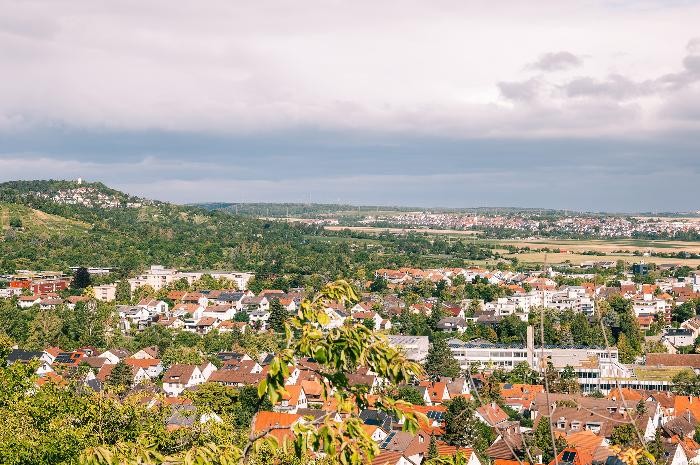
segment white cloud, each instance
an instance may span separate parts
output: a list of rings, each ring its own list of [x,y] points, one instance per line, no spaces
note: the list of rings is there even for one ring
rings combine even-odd
[[[90,129],[203,131],[228,133],[265,132],[288,128],[355,129],[477,137],[496,135],[531,135],[534,117],[539,120],[538,135],[597,135],[609,133],[621,110],[608,99],[622,96],[640,117],[637,132],[663,128],[657,114],[658,102],[648,102],[644,92],[630,92],[611,75],[639,84],[665,73],[674,84],[687,77],[696,64],[692,59],[682,67],[683,56],[697,49],[697,42],[688,42],[696,30],[700,7],[690,4],[664,8],[658,2],[612,7],[606,2],[570,3],[548,0],[533,6],[514,1],[498,4],[476,1],[375,1],[333,2],[310,0],[300,9],[298,2],[264,0],[253,2],[168,0],[107,2],[44,0],[0,0],[3,16],[0,22],[0,67],[3,71],[3,84],[0,88],[0,131],[30,126],[60,125]],[[556,90],[568,80],[551,82],[523,67],[537,59],[541,69],[560,70],[557,79],[572,80],[572,70],[582,74],[577,99],[583,96],[580,85],[588,82],[587,102],[565,100]],[[503,88],[518,82],[529,82],[529,89]]]

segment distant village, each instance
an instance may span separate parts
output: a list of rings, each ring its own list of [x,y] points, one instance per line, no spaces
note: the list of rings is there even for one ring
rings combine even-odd
[[[443,229],[484,229],[507,230],[517,232],[523,237],[541,233],[554,233],[561,235],[588,236],[606,238],[621,238],[653,236],[673,237],[680,233],[700,233],[700,221],[696,218],[621,216],[606,215],[596,216],[574,213],[569,215],[550,218],[537,217],[536,213],[521,214],[515,213],[507,215],[501,214],[478,214],[413,212],[408,213],[385,215],[369,215],[359,222],[368,225],[380,223],[413,227],[431,227]]]
[[[660,278],[653,284],[640,284],[624,279],[617,288],[586,282],[579,285],[558,285],[553,270],[526,273],[472,267],[428,269],[405,268],[376,270],[375,277],[387,285],[382,292],[369,292],[372,281],[367,282],[360,301],[350,306],[340,303],[326,305],[327,322],[322,329],[327,331],[355,320],[385,334],[390,345],[401,349],[409,359],[424,364],[432,348],[428,337],[403,334],[397,318],[408,313],[430,315],[438,300],[430,296],[409,304],[399,297],[401,288],[423,282],[451,286],[454,281],[486,283],[508,289],[507,295],[490,301],[467,299],[456,302],[439,302],[444,316],[436,323],[437,331],[447,333],[449,351],[461,368],[461,376],[417,379],[411,386],[422,401],[410,407],[428,418],[415,435],[401,430],[400,422],[370,405],[359,413],[368,434],[380,447],[373,464],[418,465],[427,457],[428,447],[436,447],[440,455],[454,454],[457,448],[437,439],[445,432],[446,405],[457,398],[475,399],[494,371],[507,373],[525,366],[538,373],[548,365],[559,371],[570,371],[577,386],[573,394],[548,393],[541,384],[499,382],[498,389],[503,402],[482,402],[475,416],[496,434],[485,455],[495,465],[516,465],[523,453],[523,434],[534,429],[543,418],[550,418],[553,432],[565,445],[551,463],[591,464],[604,462],[613,455],[611,438],[619,424],[632,421],[647,441],[661,439],[669,465],[700,464],[700,445],[693,438],[700,421],[700,398],[674,393],[672,378],[682,370],[700,371],[700,354],[690,353],[700,333],[700,318],[693,316],[679,324],[671,325],[672,310],[686,301],[700,298],[700,271],[684,278]],[[69,351],[53,346],[38,352],[15,347],[7,358],[9,364],[39,361],[37,383],[63,383],[67,374],[83,366],[82,383],[99,392],[119,363],[129,366],[132,389],[147,389],[154,397],[164,393],[173,412],[167,428],[187,428],[195,422],[216,421],[213,417],[199,414],[184,393],[209,383],[233,387],[256,386],[266,375],[272,355],[225,351],[203,364],[163,364],[158,348],[152,345],[133,352],[120,348],[83,347]],[[156,265],[127,281],[132,295],[145,285],[160,292],[178,281],[192,284],[206,275],[232,284],[230,289],[187,291],[169,290],[165,299],[145,298],[132,305],[116,305],[120,331],[130,336],[155,325],[204,336],[211,332],[262,333],[268,332],[273,301],[292,315],[307,296],[306,289],[265,289],[255,293],[247,288],[255,274],[232,271],[185,272]],[[468,340],[458,337],[471,325],[495,326],[506,317],[528,322],[530,313],[542,308],[579,313],[593,320],[599,300],[615,294],[630,301],[641,330],[658,323],[664,329],[655,337],[665,352],[644,354],[631,363],[621,363],[618,347],[544,346],[539,341],[538,327],[528,326],[526,340],[516,344],[495,343],[482,338]],[[300,422],[313,422],[328,415],[339,415],[333,402],[323,399],[323,384],[314,372],[312,359],[304,359],[291,366],[285,384],[287,394],[268,411],[257,412],[252,423],[253,431],[267,431],[279,440],[292,435],[292,426]],[[19,308],[57,309],[94,301],[115,301],[118,283],[92,286],[89,295],[59,297],[74,279],[59,272],[33,272],[25,270],[4,277],[7,285],[0,290],[0,298],[13,299]],[[347,375],[351,383],[366,385],[371,393],[385,388],[385,380],[363,368]],[[471,465],[483,463],[470,448],[462,450]],[[111,269],[88,268],[90,275],[108,275]],[[542,464],[542,456],[533,459]]]

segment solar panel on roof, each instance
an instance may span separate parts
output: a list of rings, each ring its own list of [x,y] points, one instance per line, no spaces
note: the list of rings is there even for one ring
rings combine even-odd
[[[385,449],[389,444],[397,432],[393,431],[389,433],[389,434],[385,439],[380,446],[381,449]]]
[[[442,421],[444,412],[439,411],[428,411],[426,416],[430,419],[433,420]]]
[[[564,462],[568,462],[573,463],[574,460],[576,456],[576,452],[570,451],[565,451],[562,456],[562,461]]]

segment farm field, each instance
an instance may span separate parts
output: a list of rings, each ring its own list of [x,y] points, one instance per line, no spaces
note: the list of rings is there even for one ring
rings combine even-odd
[[[647,263],[664,264],[673,264],[686,265],[694,268],[700,265],[700,259],[662,258],[664,257],[642,257],[631,255],[614,254],[602,255],[585,255],[573,253],[554,253],[532,252],[512,254],[504,254],[503,258],[517,258],[520,262],[531,263],[544,263],[546,255],[546,263],[557,264],[568,262],[572,264],[577,265],[587,261],[615,261],[622,260],[629,263],[634,263],[642,261]]]
[[[610,253],[617,250],[635,251],[672,252],[683,252],[700,253],[700,242],[682,241],[673,241],[633,239],[592,239],[582,240],[560,239],[527,239],[525,240],[497,240],[496,242],[506,245],[512,245],[517,247],[544,248],[548,248],[552,249],[557,248],[573,252],[581,251],[597,251],[606,253]]]

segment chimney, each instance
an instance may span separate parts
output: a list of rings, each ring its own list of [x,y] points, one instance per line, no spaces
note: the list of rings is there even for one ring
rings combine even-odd
[[[527,359],[528,363],[532,369],[535,369],[534,360],[534,328],[532,325],[528,325],[526,334],[527,352]]]

